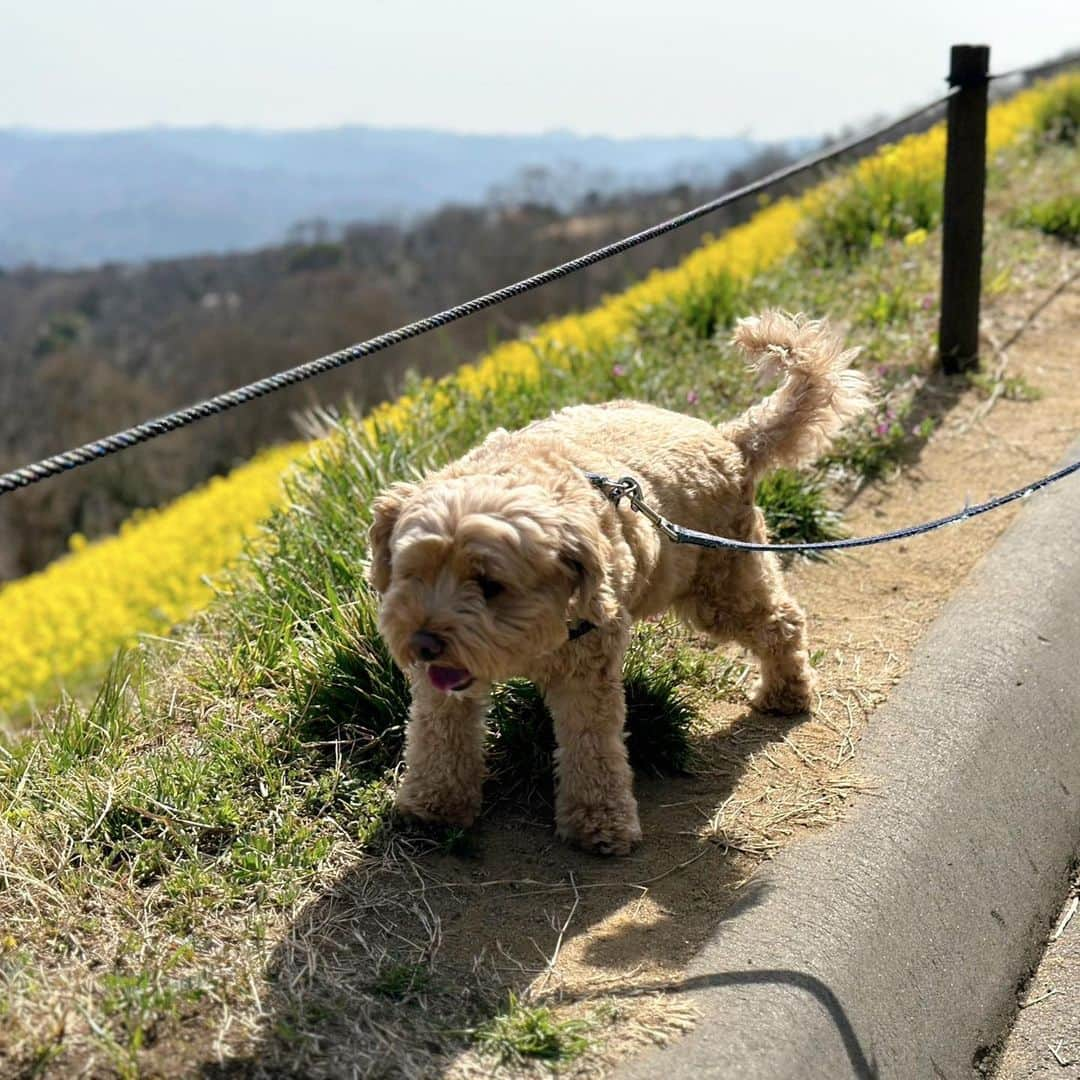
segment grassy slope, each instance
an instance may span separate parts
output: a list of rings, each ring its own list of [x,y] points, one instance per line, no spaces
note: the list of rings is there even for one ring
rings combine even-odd
[[[75,536],[76,550],[41,573],[0,588],[0,641],[4,641],[5,661],[0,667],[0,722],[5,708],[25,717],[27,699],[49,706],[55,699],[57,685],[83,685],[98,676],[117,647],[140,633],[161,633],[200,610],[210,598],[204,575],[217,572],[239,552],[243,537],[252,535],[271,506],[282,502],[279,475],[289,459],[303,457],[303,446],[280,448],[164,508],[128,522],[120,536],[88,546]],[[539,377],[541,365],[580,368],[580,361],[612,365],[644,314],[673,303],[699,333],[708,331],[717,301],[730,300],[748,279],[791,255],[807,216],[815,221],[816,260],[832,264],[876,238],[901,237],[936,221],[942,141],[938,128],[874,154],[835,182],[823,184],[798,200],[782,200],[760,210],[750,222],[703,246],[674,269],[653,272],[644,281],[587,312],[545,323],[527,340],[505,343],[474,365],[467,365],[448,381],[449,394],[429,386],[377,411],[380,422],[408,426],[413,408],[429,414],[464,396],[483,398],[508,379],[529,382]],[[1031,120],[1038,93],[1022,95],[991,112],[988,138],[992,147],[1006,146]]]
[[[372,600],[362,581],[366,505],[384,483],[454,456],[495,425],[518,425],[562,402],[633,396],[719,420],[759,396],[723,336],[732,314],[771,303],[831,314],[847,323],[888,396],[882,412],[846,442],[831,464],[866,477],[899,461],[923,429],[910,398],[931,353],[937,257],[933,215],[904,219],[893,205],[896,227],[859,231],[852,212],[838,233],[823,214],[801,253],[743,283],[718,273],[682,295],[639,308],[632,330],[598,350],[566,349],[527,379],[513,373],[484,387],[416,386],[407,424],[387,423],[374,447],[364,424],[348,421],[292,484],[287,505],[213,610],[173,644],[141,649],[115,668],[92,708],[62,707],[30,739],[0,756],[0,1065],[64,1071],[89,1054],[102,1068],[131,1075],[177,1055],[191,1062],[214,1056],[210,1036],[233,1014],[256,1026],[258,994],[285,995],[276,1015],[289,1017],[289,989],[259,986],[268,949],[280,938],[293,906],[318,892],[346,866],[399,850],[383,826],[406,692],[374,633]],[[731,665],[692,647],[680,633],[660,624],[639,632],[627,672],[639,734],[660,732],[663,745],[637,749],[643,760],[684,761],[695,694],[725,692]],[[496,707],[498,772],[523,798],[548,775],[540,706],[527,687],[506,688]],[[1075,150],[1016,151],[995,183],[1007,206],[1061,195],[1075,167]],[[314,1033],[335,1023],[325,1001],[266,1032],[261,1052],[302,1070],[323,1052]],[[1041,240],[1036,232],[1010,228],[1000,215],[988,227],[988,291],[1003,290]],[[350,1009],[373,1009],[429,974],[375,957],[350,988]],[[449,1024],[465,1025],[497,1008],[501,997],[437,987],[429,992]],[[799,517],[809,485],[787,478],[784,511]],[[251,1031],[240,1022],[226,1040],[243,1050]],[[451,1047],[464,1036],[443,1030],[431,1039]]]

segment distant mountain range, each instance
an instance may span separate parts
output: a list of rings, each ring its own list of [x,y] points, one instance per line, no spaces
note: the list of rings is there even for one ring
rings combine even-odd
[[[346,127],[302,132],[266,132],[212,128],[153,129],[97,134],[48,133],[18,129],[0,130],[0,268],[26,264],[69,267],[251,249],[283,241],[295,223],[323,219],[331,224],[413,216],[452,202],[477,204],[500,187],[572,200],[594,187],[606,193],[627,188],[654,188],[680,181],[714,182],[767,147],[748,138],[605,138],[557,132],[534,136],[463,135],[436,131]],[[810,140],[785,143],[783,149],[802,151]]]

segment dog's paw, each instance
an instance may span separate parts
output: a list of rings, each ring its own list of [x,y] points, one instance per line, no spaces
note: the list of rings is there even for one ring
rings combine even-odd
[[[431,790],[418,784],[409,784],[407,779],[395,797],[394,810],[400,817],[428,824],[453,826],[465,828],[473,824],[480,810],[480,800],[472,795]]]
[[[814,702],[814,681],[811,676],[788,681],[765,684],[760,680],[755,683],[748,696],[751,706],[758,711],[786,715],[794,715],[811,712]]]
[[[578,807],[565,809],[557,823],[557,835],[563,840],[586,851],[606,856],[622,856],[628,854],[641,843],[642,835],[636,808],[588,807]]]

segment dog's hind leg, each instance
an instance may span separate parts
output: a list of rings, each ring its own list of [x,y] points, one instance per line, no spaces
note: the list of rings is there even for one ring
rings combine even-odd
[[[810,711],[813,703],[814,674],[809,662],[804,614],[800,606],[780,587],[761,599],[768,601],[746,612],[745,617],[732,626],[732,637],[756,656],[760,669],[759,678],[749,692],[750,702],[757,710],[791,715]]]
[[[751,704],[760,711],[793,714],[810,711],[813,703],[814,674],[809,662],[805,616],[799,604],[786,591],[778,563],[772,554],[735,552],[714,564],[708,555],[701,564],[692,592],[681,600],[679,610],[692,624],[720,641],[734,640],[754,654],[761,672],[749,695]],[[716,573],[707,572],[710,565],[716,566]],[[763,525],[759,532],[764,539]]]
[[[602,676],[594,672],[560,676],[545,683],[545,698],[553,717],[556,739],[556,829],[560,838],[600,854],[627,855],[642,838],[623,730],[625,718],[625,694],[617,664],[608,663]]]
[[[415,679],[412,686],[413,698],[406,734],[405,759],[406,773],[395,799],[395,807],[403,815],[428,822],[467,826],[473,822],[480,808],[485,774],[484,751],[487,696],[446,694],[436,690],[424,680]]]

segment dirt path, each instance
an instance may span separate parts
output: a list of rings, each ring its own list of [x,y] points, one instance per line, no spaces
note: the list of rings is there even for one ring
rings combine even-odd
[[[993,1075],[996,1080],[1034,1080],[1041,1077],[1069,1080],[1080,1079],[1080,917],[1076,914],[1080,893],[1080,873],[1074,879],[1069,899],[1060,913],[1040,965],[1032,979],[1018,995],[1018,1016],[1003,1048]]]
[[[970,389],[954,399],[940,428],[915,464],[893,481],[877,485],[851,505],[845,518],[854,532],[881,531],[943,514],[1022,485],[1050,470],[1080,431],[1080,361],[1075,334],[1080,324],[1080,281],[1073,281],[1024,331],[1007,352],[1004,376],[1022,378],[1042,396],[1036,401],[989,400]],[[858,655],[863,675],[873,682],[892,682],[906,667],[911,648],[977,559],[1012,520],[1018,505],[909,542],[858,551],[827,567],[802,566],[792,576],[794,588],[811,614],[814,638],[832,654],[822,672],[843,670],[845,654]],[[1023,295],[998,308],[987,321],[993,338],[1004,341],[1029,312],[1034,297]],[[923,394],[949,399],[948,389],[930,384]],[[985,365],[992,369],[1001,359],[990,357]]]
[[[752,887],[740,891],[762,859],[806,830],[834,820],[860,791],[872,792],[873,778],[859,775],[855,747],[867,720],[905,671],[917,639],[1017,510],[1011,508],[923,538],[792,568],[791,588],[810,614],[812,646],[820,675],[820,702],[812,720],[799,723],[760,717],[734,692],[716,705],[699,737],[700,761],[693,776],[637,779],[646,844],[626,860],[603,861],[569,850],[551,837],[550,811],[504,806],[485,816],[472,855],[428,855],[405,868],[413,885],[401,895],[402,866],[356,870],[300,913],[272,965],[280,984],[318,976],[330,998],[346,993],[360,960],[341,943],[364,939],[363,970],[393,962],[430,964],[433,976],[417,1010],[366,1015],[338,1037],[341,1053],[371,1060],[421,1043],[424,1022],[437,1032],[440,1011],[469,985],[496,988],[551,1006],[559,1017],[588,1020],[590,1051],[564,1070],[572,1075],[601,1075],[616,1061],[693,1023],[693,1016],[660,992]],[[1022,485],[1048,472],[1080,431],[1080,358],[1075,345],[1080,319],[1080,280],[1075,280],[1029,323],[1028,318],[1048,289],[1012,294],[988,311],[983,324],[991,341],[1004,342],[1023,328],[1004,354],[987,352],[985,369],[1023,380],[1042,395],[1025,403],[932,381],[919,393],[927,411],[943,418],[937,431],[901,475],[856,494],[845,511],[846,524],[855,536],[925,520]],[[375,956],[371,951],[373,898],[394,891],[395,916]],[[470,1051],[449,1066],[449,1076],[492,1076],[492,1059]],[[435,1059],[397,1058],[401,1072],[430,1075]],[[1060,282],[1075,266],[1075,254],[1063,248],[1050,276]]]

